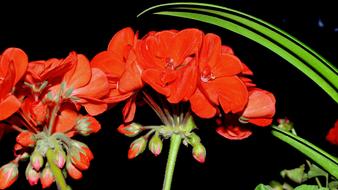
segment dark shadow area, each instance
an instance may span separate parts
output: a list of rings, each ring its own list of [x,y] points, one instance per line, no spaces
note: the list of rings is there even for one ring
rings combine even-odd
[[[45,3],[23,3],[14,1],[8,4],[1,5],[0,18],[0,52],[9,47],[18,47],[24,50],[31,60],[66,57],[70,51],[86,54],[90,59],[97,53],[105,50],[111,37],[120,29],[130,26],[139,31],[141,36],[152,30],[179,29],[190,27],[198,28],[207,33],[212,32],[221,36],[224,44],[233,48],[237,56],[252,69],[257,86],[272,92],[276,96],[277,102],[276,118],[287,117],[294,122],[298,134],[329,152],[338,155],[337,146],[330,145],[325,139],[326,134],[338,117],[338,108],[336,103],[319,87],[294,67],[267,49],[245,38],[225,30],[199,22],[170,17],[149,15],[136,20],[136,15],[147,7],[170,1],[148,0],[127,1],[62,3],[53,2]],[[279,172],[284,169],[297,167],[304,163],[305,156],[272,136],[267,129],[256,129],[253,136],[243,141],[230,141],[219,136],[209,122],[198,122],[198,132],[207,150],[206,164],[199,164],[193,159],[190,148],[181,146],[175,172],[172,190],[192,189],[196,190],[214,189],[250,190],[260,183],[267,183],[271,180],[279,179]],[[97,189],[122,189],[127,190],[138,189],[161,190],[169,145],[169,141],[165,141],[162,153],[156,158],[147,150],[140,156],[133,160],[128,160],[127,152],[132,139],[119,134],[116,129],[121,121],[121,112],[122,104],[98,117],[103,129],[97,134],[86,138],[76,137],[88,145],[94,153],[95,158],[92,162],[89,170],[83,172],[83,179],[79,181],[67,180],[74,190]],[[225,1],[210,0],[206,2],[230,7],[256,16],[281,28],[307,44],[337,66],[338,62],[338,16],[333,1],[325,0],[296,5],[292,0],[267,1],[263,0],[231,0]],[[12,148],[15,142],[15,134],[8,134],[0,143],[0,166],[13,159]],[[41,189],[40,185],[31,188],[25,178],[25,171],[26,164],[22,162],[18,181],[10,189],[16,190]],[[155,114],[149,114],[147,108],[138,110],[136,119],[145,119],[145,122],[154,121]],[[56,189],[55,185],[50,189]]]

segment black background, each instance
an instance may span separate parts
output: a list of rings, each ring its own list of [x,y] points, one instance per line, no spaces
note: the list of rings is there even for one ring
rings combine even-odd
[[[282,59],[261,46],[240,36],[209,25],[182,19],[159,16],[147,16],[136,20],[136,15],[147,7],[169,1],[151,0],[125,0],[106,2],[73,2],[61,3],[57,1],[26,3],[15,1],[0,5],[0,51],[13,46],[21,48],[29,55],[30,60],[45,59],[53,57],[62,58],[73,50],[86,55],[91,58],[97,53],[104,50],[113,34],[124,27],[131,26],[142,35],[151,30],[178,29],[197,27],[204,31],[220,34],[224,43],[232,47],[239,58],[255,72],[254,80],[258,86],[274,93],[277,99],[277,110],[276,117],[287,117],[295,123],[298,134],[337,156],[337,147],[325,142],[325,136],[337,117],[337,104],[308,78]],[[232,141],[224,139],[215,133],[213,127],[204,122],[199,122],[199,134],[207,150],[206,163],[200,164],[192,159],[191,148],[181,147],[176,167],[172,188],[173,190],[192,189],[231,189],[240,190],[253,189],[260,182],[268,183],[272,179],[279,179],[279,170],[296,167],[304,163],[304,157],[292,148],[271,136],[268,130],[256,130],[253,136],[243,141]],[[116,131],[121,115],[117,107],[98,117],[102,124],[102,130],[97,134],[86,138],[76,137],[89,145],[95,156],[88,171],[83,172],[84,176],[80,181],[67,180],[74,189],[161,189],[169,143],[165,142],[162,154],[156,158],[147,151],[134,160],[127,160],[127,151],[132,139],[123,136]],[[235,0],[221,1],[213,0],[208,2],[226,6],[254,15],[279,27],[293,35],[313,48],[334,64],[338,63],[337,48],[338,20],[333,1],[323,0],[314,2],[285,0],[281,1],[253,0]],[[15,138],[14,134],[9,134],[0,143],[0,165],[4,164],[12,159],[12,148]],[[39,189],[41,187],[30,188],[24,177],[24,171],[26,163],[22,163],[20,177],[11,189]],[[151,122],[157,116],[146,113],[150,110],[139,110],[136,117]],[[319,19],[324,23],[323,27],[318,26]]]

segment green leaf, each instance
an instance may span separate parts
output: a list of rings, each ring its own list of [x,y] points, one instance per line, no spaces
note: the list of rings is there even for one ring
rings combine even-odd
[[[313,164],[310,167],[308,174],[308,178],[319,177],[319,176],[323,176],[327,178],[328,178],[328,173],[323,170],[317,166]]]
[[[269,186],[262,184],[258,184],[260,185],[256,186],[255,190],[271,190],[273,189]]]
[[[314,185],[302,185],[297,187],[293,190],[330,190],[327,188],[319,188],[318,186]]]
[[[300,184],[306,180],[307,179],[306,175],[304,171],[305,171],[305,166],[304,164],[299,167],[294,169],[289,170],[285,170],[281,171],[281,175],[283,178],[287,177],[294,182],[298,183],[299,184]]]
[[[338,188],[338,181],[333,181],[329,183],[329,189],[332,190],[337,190]]]
[[[172,16],[196,20],[204,22],[218,26],[236,33],[252,40],[264,46],[283,58],[300,70],[316,83],[338,103],[338,95],[337,91],[338,85],[338,81],[337,68],[313,50],[292,36],[278,28],[270,24],[252,16],[232,9],[215,5],[202,3],[185,3],[182,2],[178,3],[171,3],[154,6],[144,11],[138,15],[138,17],[148,12],[153,11],[153,14]],[[156,10],[161,8],[165,10]]]
[[[336,178],[338,178],[338,159],[334,157],[318,147],[302,138],[291,133],[283,130],[276,127],[272,127],[272,135],[285,142],[304,154],[315,162],[329,173]]]

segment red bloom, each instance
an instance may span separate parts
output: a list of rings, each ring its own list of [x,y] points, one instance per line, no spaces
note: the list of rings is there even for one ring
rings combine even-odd
[[[137,42],[137,34],[134,34],[133,30],[129,27],[119,31],[114,35],[109,44],[107,51],[104,51],[96,55],[91,62],[92,67],[101,69],[108,77],[110,91],[108,97],[105,98],[105,102],[113,104],[125,100],[135,94],[143,85],[141,78],[141,74],[142,70],[137,61],[135,52],[134,48]],[[129,122],[133,119],[135,111],[135,98],[131,98],[124,108],[127,111],[126,116],[124,113],[125,122]]]
[[[142,79],[158,92],[166,96],[170,103],[177,103],[183,100],[187,101],[196,89],[198,53],[202,42],[203,33],[199,30],[195,29],[187,29],[180,31],[168,31],[168,30],[155,33],[153,32],[147,35],[138,45],[138,59],[141,65],[144,70],[142,74]]]
[[[333,128],[331,128],[326,137],[326,138],[329,142],[333,144],[338,145],[338,121],[337,119]]]
[[[275,98],[272,93],[271,93],[267,91],[256,88],[254,89],[249,91],[249,98],[248,103],[243,113],[242,112],[241,120],[247,121],[258,126],[266,126],[270,125],[272,121],[272,117],[274,116],[275,112]]]
[[[6,119],[14,113],[20,108],[21,103],[12,93],[13,88],[21,78],[24,74],[27,68],[28,60],[27,56],[22,50],[15,48],[7,48],[0,57],[0,111],[1,109],[0,116],[0,121]]]
[[[199,69],[200,74],[198,84],[198,88],[190,99],[191,107],[194,112],[199,116],[203,118],[212,118],[217,112],[217,108],[220,104],[225,113],[232,112],[234,113],[242,111],[247,102],[248,94],[246,86],[237,75],[242,71],[242,64],[238,58],[232,54],[232,51],[230,51],[221,45],[221,39],[217,36],[213,34],[207,34],[204,39],[200,54]]]

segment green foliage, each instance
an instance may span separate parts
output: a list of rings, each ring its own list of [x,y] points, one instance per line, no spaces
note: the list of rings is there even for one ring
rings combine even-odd
[[[297,187],[293,190],[330,190],[327,188],[321,188],[315,185],[302,185]]]

